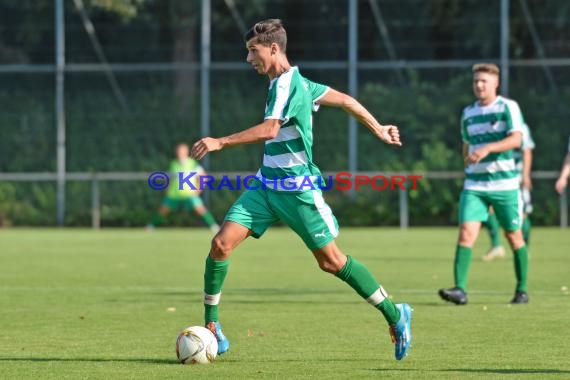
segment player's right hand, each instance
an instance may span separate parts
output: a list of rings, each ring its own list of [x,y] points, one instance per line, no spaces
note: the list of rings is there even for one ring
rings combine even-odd
[[[555,187],[556,191],[560,194],[562,194],[567,185],[567,179],[562,177],[558,179],[555,185]]]
[[[205,137],[197,141],[192,147],[190,154],[193,159],[199,160],[206,156],[210,152],[217,151],[222,149],[222,145],[219,139],[209,137]]]
[[[378,137],[383,141],[388,144],[401,146],[402,144],[401,140],[400,139],[399,130],[397,126],[391,125],[387,125],[385,126],[381,126],[381,128],[378,134]]]

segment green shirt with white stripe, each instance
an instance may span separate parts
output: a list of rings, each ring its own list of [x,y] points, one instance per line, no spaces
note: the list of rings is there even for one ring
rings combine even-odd
[[[313,82],[303,77],[297,67],[292,67],[287,71],[270,81],[264,119],[277,119],[282,121],[281,127],[276,137],[265,142],[264,154],[262,165],[256,176],[260,179],[264,178],[270,181],[277,179],[287,179],[288,186],[282,187],[282,181],[276,181],[268,188],[279,191],[306,191],[314,189],[307,183],[314,183],[314,188],[318,186],[317,178],[321,175],[320,171],[313,161],[312,148],[313,143],[312,124],[312,112],[317,111],[319,106],[315,103],[328,91],[329,87],[324,85]]]
[[[514,132],[523,132],[524,120],[518,104],[513,100],[498,96],[494,102],[485,106],[481,106],[478,101],[464,109],[461,120],[461,129],[463,141],[469,146],[469,154],[476,150],[494,142],[502,140]],[[499,153],[491,153],[478,163],[468,165],[465,169],[466,175],[464,185],[465,190],[492,191],[515,190],[519,188],[519,180],[513,157],[513,149]]]

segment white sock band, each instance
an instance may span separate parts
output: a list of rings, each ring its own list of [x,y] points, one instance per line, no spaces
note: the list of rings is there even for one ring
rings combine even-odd
[[[218,305],[220,300],[221,295],[221,291],[220,293],[213,295],[208,294],[204,293],[204,304],[209,305]]]
[[[388,295],[382,286],[380,286],[371,296],[366,299],[367,302],[374,306],[378,305],[388,297]]]

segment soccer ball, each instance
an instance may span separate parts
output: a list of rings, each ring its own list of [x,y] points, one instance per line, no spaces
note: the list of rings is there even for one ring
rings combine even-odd
[[[176,342],[176,352],[178,360],[183,364],[207,364],[213,362],[217,355],[218,345],[217,340],[213,333],[205,327],[199,326],[191,326],[184,329],[178,336]]]

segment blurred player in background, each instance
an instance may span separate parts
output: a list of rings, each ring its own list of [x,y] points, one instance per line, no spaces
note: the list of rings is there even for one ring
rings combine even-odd
[[[532,187],[531,174],[533,155],[533,151],[535,147],[535,143],[533,139],[528,125],[524,122],[522,136],[522,143],[520,148],[513,151],[513,157],[515,161],[515,165],[520,177],[521,191],[523,202],[523,222],[522,229],[523,237],[527,246],[529,245],[530,239],[531,222],[529,216],[532,212],[531,193]],[[483,261],[490,261],[496,258],[505,256],[505,250],[501,244],[500,235],[500,227],[496,216],[491,207],[489,214],[489,219],[482,223],[488,230],[492,244],[491,248],[483,257]]]
[[[562,194],[567,186],[568,177],[570,176],[570,139],[569,137],[568,152],[563,163],[561,171],[559,177],[556,182],[555,187],[556,191],[560,194]]]
[[[203,169],[196,160],[189,157],[189,145],[182,143],[177,145],[175,149],[177,159],[172,161],[169,169],[171,182],[168,187],[166,196],[163,200],[159,210],[153,216],[151,223],[147,225],[147,229],[151,230],[163,224],[165,217],[182,206],[189,212],[193,212],[202,218],[203,222],[214,232],[219,231],[219,226],[216,222],[213,216],[206,208],[200,196],[201,190],[199,186],[199,177],[205,174]],[[191,189],[186,183],[181,191],[179,188],[179,173],[184,173],[183,177],[187,177],[190,173],[197,173],[190,179],[196,189]]]
[[[229,210],[219,233],[213,238],[210,252],[206,260],[204,290],[205,324],[218,337],[220,354],[229,349],[229,342],[222,332],[218,317],[218,306],[232,251],[249,236],[260,238],[269,226],[281,220],[295,232],[312,252],[321,269],[334,275],[349,285],[364,299],[381,312],[389,326],[389,331],[395,346],[395,356],[398,361],[407,355],[411,340],[410,322],[412,317],[412,310],[408,304],[394,304],[367,267],[351,256],[346,256],[337,246],[335,240],[339,233],[337,221],[329,206],[324,201],[321,190],[316,182],[321,173],[313,161],[312,147],[313,141],[312,112],[317,110],[320,105],[340,107],[363,124],[378,138],[388,144],[401,145],[398,128],[390,125],[383,126],[356,100],[327,86],[310,81],[301,75],[298,68],[291,66],[286,55],[287,36],[281,20],[271,19],[256,23],[246,34],[247,61],[260,75],[267,75],[270,80],[264,118],[263,122],[250,128],[228,136],[217,138],[204,137],[192,146],[192,157],[202,159],[206,154],[231,146],[260,142],[265,142],[263,161],[252,186],[258,187],[245,191]],[[263,188],[262,183],[274,178],[287,179],[286,183],[275,188],[269,187]],[[270,251],[267,260],[271,260]]]
[[[514,253],[516,284],[515,294],[510,302],[514,304],[528,303],[527,290],[528,254],[521,230],[522,222],[522,200],[520,194],[519,178],[513,157],[513,150],[521,147],[524,120],[518,104],[514,101],[498,95],[499,79],[499,67],[494,64],[475,64],[473,68],[473,91],[478,101],[464,109],[461,120],[461,130],[464,143],[464,155],[466,163],[464,188],[461,194],[459,212],[460,231],[455,253],[454,270],[455,287],[447,289],[440,289],[439,294],[442,299],[460,305],[467,304],[467,282],[472,253],[472,248],[477,238],[482,222],[488,219],[489,207],[492,206]]]

